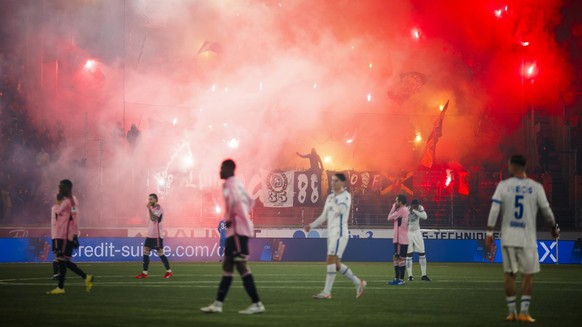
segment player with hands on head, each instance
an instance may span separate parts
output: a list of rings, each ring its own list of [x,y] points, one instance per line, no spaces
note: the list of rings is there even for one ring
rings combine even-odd
[[[409,210],[407,206],[407,199],[405,195],[399,194],[396,198],[387,219],[389,221],[393,221],[394,226],[393,233],[393,242],[394,250],[393,261],[395,273],[395,279],[386,284],[393,285],[404,285],[405,259],[407,255],[409,239],[408,238]]]

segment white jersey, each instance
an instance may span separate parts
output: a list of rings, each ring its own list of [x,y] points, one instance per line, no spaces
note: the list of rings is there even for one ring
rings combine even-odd
[[[497,204],[501,206],[502,225],[501,228],[501,243],[503,246],[526,247],[537,247],[536,226],[536,218],[538,209],[543,208],[549,208],[549,204],[542,185],[528,178],[520,178],[512,177],[499,183],[492,198],[493,205]],[[488,226],[494,226],[498,216],[489,217]]]
[[[426,220],[428,217],[422,205],[419,205],[417,210],[410,208],[409,207],[410,213],[408,217],[408,224],[409,222],[408,228],[409,232],[414,232],[420,230],[420,226],[419,221],[421,219]]]
[[[348,230],[348,221],[351,205],[351,194],[345,189],[337,195],[333,193],[327,196],[324,208],[322,214],[314,221],[310,224],[310,228],[315,228],[327,221],[328,238],[339,237],[349,237]]]

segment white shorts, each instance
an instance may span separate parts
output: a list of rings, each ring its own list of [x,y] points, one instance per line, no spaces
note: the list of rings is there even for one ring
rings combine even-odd
[[[347,237],[328,237],[327,242],[327,255],[333,255],[337,256],[341,258],[346,248],[349,238]]]
[[[533,247],[520,247],[502,246],[503,272],[515,274],[519,272],[523,274],[531,274],[538,273],[540,270],[539,258],[537,248]]]
[[[422,236],[422,234],[420,230],[418,230],[413,232],[409,232],[409,240],[407,253],[410,254],[414,252],[419,253],[425,253],[425,249],[424,240]]]

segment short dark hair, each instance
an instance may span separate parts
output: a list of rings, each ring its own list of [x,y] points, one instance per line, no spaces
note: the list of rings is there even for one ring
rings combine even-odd
[[[66,198],[65,197],[63,194],[59,193],[57,193],[56,197],[57,201],[62,201]]]
[[[73,184],[70,179],[63,179],[65,180],[61,180],[59,184],[59,193],[62,193],[63,196],[72,198],[72,194]]]
[[[411,205],[420,205],[420,204],[419,200],[415,199],[414,198],[411,202]]]
[[[403,204],[407,204],[407,198],[404,194],[401,194],[397,195],[397,200],[403,203]]]
[[[152,193],[148,195],[150,196],[148,197],[152,197],[157,201],[158,201],[158,197],[157,194],[153,193]]]
[[[524,156],[517,154],[510,157],[510,163],[513,164],[517,165],[521,167],[526,167],[526,160]]]
[[[72,189],[73,185],[73,183],[68,179],[63,179],[65,180],[61,180],[60,183],[67,187],[68,189]]]
[[[234,171],[236,167],[236,166],[235,162],[231,159],[227,159],[222,162],[222,166],[226,168],[232,169]]]
[[[343,173],[337,173],[333,175],[336,176],[340,181],[345,182],[346,180],[346,175]]]

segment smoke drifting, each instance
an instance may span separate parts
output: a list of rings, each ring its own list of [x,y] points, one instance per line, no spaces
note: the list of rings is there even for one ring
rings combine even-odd
[[[569,87],[569,64],[553,33],[561,20],[560,1],[510,1],[496,6],[464,1],[180,1],[176,0],[78,1],[2,1],[4,32],[2,42],[7,54],[20,58],[21,69],[3,69],[12,86],[20,85],[26,103],[27,121],[37,129],[47,125],[55,136],[60,127],[64,138],[57,148],[59,158],[44,166],[43,190],[55,189],[59,179],[75,177],[85,191],[88,210],[102,213],[92,221],[105,223],[111,214],[126,217],[139,214],[148,193],[180,188],[190,190],[170,197],[176,215],[187,217],[198,215],[190,193],[217,184],[219,163],[228,156],[238,161],[239,173],[249,177],[269,169],[306,169],[306,161],[294,155],[315,148],[322,157],[330,157],[325,169],[350,169],[395,172],[416,168],[442,104],[451,99],[437,151],[438,164],[456,163],[466,167],[477,164],[498,163],[509,151],[522,146],[524,141],[516,136],[523,117],[534,105],[554,114],[564,104],[561,96]],[[414,72],[426,78],[425,84],[412,86],[401,75]],[[127,140],[127,133],[133,124],[141,131],[134,147]],[[79,171],[72,177],[70,167],[75,160]],[[530,76],[523,76],[529,65],[536,65]],[[417,133],[423,140],[415,143]],[[107,204],[108,211],[98,207]]]

